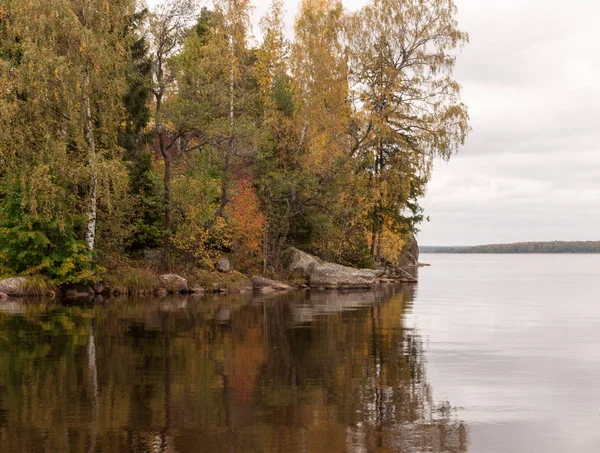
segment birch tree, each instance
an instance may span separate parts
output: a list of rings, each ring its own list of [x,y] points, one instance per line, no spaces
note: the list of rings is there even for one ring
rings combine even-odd
[[[123,19],[134,12],[134,0],[58,0],[51,3],[40,0],[8,0],[3,4],[2,25],[5,29],[0,46],[11,51],[2,58],[0,77],[0,103],[2,127],[0,133],[0,148],[5,171],[1,175],[7,197],[2,200],[7,213],[4,233],[13,235],[13,241],[1,244],[5,254],[11,255],[11,247],[23,247],[21,255],[15,254],[14,266],[53,272],[60,279],[66,279],[83,266],[84,262],[77,239],[81,238],[91,259],[96,243],[96,232],[99,210],[110,210],[114,193],[125,189],[127,179],[117,142],[118,129],[122,118],[122,95],[124,91],[124,67],[128,57],[128,38]],[[68,259],[72,260],[62,268],[58,265]]]
[[[355,110],[355,124],[349,130],[352,141],[349,156],[360,159],[370,171],[374,206],[370,212],[371,232],[371,254],[377,258],[381,255],[380,239],[385,228],[394,232],[401,232],[402,228],[412,230],[415,224],[405,221],[415,216],[419,219],[418,198],[423,195],[430,174],[433,158],[448,159],[463,144],[469,130],[467,109],[460,98],[460,85],[453,79],[453,70],[458,51],[469,37],[457,27],[456,8],[452,0],[373,0],[368,5],[352,16],[348,29],[349,56],[352,72],[350,80],[352,99]]]

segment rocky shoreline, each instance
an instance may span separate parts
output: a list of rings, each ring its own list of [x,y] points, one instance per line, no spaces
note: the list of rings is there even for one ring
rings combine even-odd
[[[222,257],[215,265],[215,269],[211,272],[216,276],[222,276],[221,283],[203,284],[197,281],[190,281],[182,276],[172,273],[159,275],[152,283],[143,288],[127,288],[120,284],[112,285],[105,282],[88,285],[81,284],[67,285],[57,288],[47,285],[36,284],[25,277],[8,278],[0,281],[0,301],[13,297],[30,297],[34,296],[61,297],[72,299],[116,296],[121,295],[154,296],[163,297],[169,294],[193,294],[201,296],[206,293],[245,292],[255,292],[266,294],[299,290],[370,290],[381,284],[389,284],[398,282],[409,283],[417,283],[416,270],[418,263],[392,269],[359,269],[325,261],[291,246],[283,254],[283,262],[288,280],[296,282],[293,284],[256,275],[245,276],[232,270],[229,261]],[[233,278],[237,279],[235,286],[227,283]]]

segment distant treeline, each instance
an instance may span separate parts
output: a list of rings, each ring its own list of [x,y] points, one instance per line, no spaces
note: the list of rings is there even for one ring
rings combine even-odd
[[[600,253],[600,241],[573,241],[569,242],[561,241],[552,241],[550,242],[523,242],[507,244],[496,244],[472,246],[420,246],[420,253]]]

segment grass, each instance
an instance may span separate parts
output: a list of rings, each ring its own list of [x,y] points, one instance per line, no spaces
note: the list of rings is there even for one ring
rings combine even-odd
[[[154,291],[160,288],[160,285],[157,272],[151,269],[143,267],[125,266],[117,268],[106,273],[103,280],[104,285],[109,288],[112,294],[135,295],[146,295],[154,293]]]
[[[25,277],[26,281],[21,288],[26,295],[30,296],[43,296],[54,295],[56,292],[56,286],[46,277],[39,275],[33,275]]]
[[[183,277],[187,279],[189,286],[198,285],[202,286],[207,292],[218,292],[221,290],[225,290],[228,292],[239,292],[247,289],[251,289],[251,283],[247,277],[239,272],[233,271],[226,273],[220,273],[216,271],[211,271],[199,269],[195,269],[183,273]]]

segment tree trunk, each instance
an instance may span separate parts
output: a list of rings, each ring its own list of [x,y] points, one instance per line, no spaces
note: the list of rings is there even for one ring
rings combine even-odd
[[[163,262],[166,263],[170,254],[171,244],[171,230],[172,226],[171,205],[171,189],[170,184],[171,160],[166,151],[163,157],[165,166],[164,171],[164,177],[163,181],[164,185],[164,227],[163,250]]]
[[[165,141],[164,130],[162,126],[162,104],[163,92],[158,90],[155,94],[156,103],[155,106],[155,130],[158,137],[160,151],[164,164],[164,178],[163,176],[164,191],[163,206],[164,218],[163,229],[164,227],[163,246],[161,261],[162,267],[166,268],[168,264],[171,246],[171,229],[172,225],[171,206],[171,194],[170,179],[171,161]],[[162,69],[159,67],[158,75],[159,81],[159,86],[162,82]]]
[[[98,177],[96,171],[97,158],[93,128],[89,92],[90,79],[89,70],[85,70],[82,88],[83,104],[84,130],[84,137],[86,142],[88,153],[88,161],[90,169],[89,203],[87,224],[86,228],[85,241],[87,246],[90,251],[94,251],[95,243],[97,216],[97,187]]]

